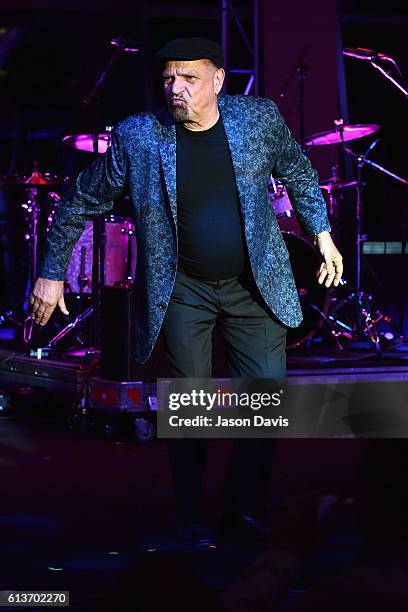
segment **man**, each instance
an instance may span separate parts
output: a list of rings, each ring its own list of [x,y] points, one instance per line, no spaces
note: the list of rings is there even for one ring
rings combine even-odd
[[[301,322],[302,315],[290,265],[288,253],[267,196],[267,183],[271,174],[285,184],[305,233],[313,234],[323,259],[317,282],[337,286],[342,273],[342,259],[332,241],[325,206],[314,171],[292,136],[273,102],[268,99],[220,95],[225,74],[220,46],[204,38],[176,39],[163,47],[157,57],[164,64],[163,86],[169,112],[143,113],[127,118],[114,129],[109,151],[78,176],[75,188],[59,208],[49,235],[46,254],[31,297],[33,319],[44,326],[57,304],[65,314],[63,280],[73,247],[88,218],[108,212],[128,181],[131,190],[138,241],[138,267],[136,275],[136,355],[139,362],[147,361],[161,328],[174,377],[211,378],[211,334],[216,323],[225,339],[229,364],[234,377],[285,378],[286,326],[295,327]],[[262,532],[274,441],[242,439],[235,443],[225,482],[225,511],[222,522],[223,529],[247,534]],[[207,440],[170,440],[169,451],[177,503],[182,522],[182,538],[200,546],[211,542],[205,519],[201,479],[206,460]]]

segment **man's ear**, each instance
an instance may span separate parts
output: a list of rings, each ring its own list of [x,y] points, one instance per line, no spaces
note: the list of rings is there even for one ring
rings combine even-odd
[[[215,94],[218,95],[222,88],[223,83],[225,78],[225,72],[223,68],[218,68],[214,75],[214,84]]]

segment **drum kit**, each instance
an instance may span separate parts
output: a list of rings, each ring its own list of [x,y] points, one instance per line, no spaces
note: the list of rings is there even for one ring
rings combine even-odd
[[[329,219],[336,242],[339,238],[339,196],[345,189],[356,188],[356,278],[354,290],[342,300],[331,297],[333,292],[317,284],[315,273],[322,260],[314,245],[302,234],[284,185],[271,177],[269,185],[269,197],[287,245],[305,319],[298,328],[288,331],[288,347],[297,347],[305,343],[320,329],[336,339],[337,347],[342,348],[341,339],[355,340],[368,337],[378,351],[380,347],[377,323],[387,318],[375,306],[375,299],[361,290],[361,247],[364,237],[362,230],[363,195],[362,167],[368,164],[402,182],[406,181],[369,160],[368,155],[377,142],[372,143],[365,155],[356,154],[346,147],[345,143],[374,134],[379,130],[379,125],[344,125],[341,120],[336,120],[334,129],[311,136],[306,142],[307,147],[340,145],[343,152],[353,157],[357,166],[357,179],[350,180],[339,177],[336,170],[333,176],[319,185],[327,193]],[[98,312],[102,287],[107,286],[126,286],[133,281],[136,270],[137,248],[134,222],[129,218],[111,215],[88,222],[73,251],[66,275],[66,292],[76,299],[87,298],[92,304],[48,341],[48,347],[55,347],[81,323]],[[38,274],[38,264],[53,217],[61,199],[58,193],[67,182],[65,177],[40,172],[36,163],[30,175],[0,175],[0,186],[17,188],[17,197],[24,214],[24,236],[27,258],[25,292],[21,306],[0,315],[0,322],[13,321],[23,328],[23,337],[26,347],[30,342],[33,324],[28,314],[28,296]],[[63,144],[80,151],[103,154],[110,145],[111,127],[100,133],[71,134],[64,137]],[[23,323],[19,322],[19,309],[23,315]]]
[[[334,289],[328,290],[320,286],[316,287],[316,278],[314,272],[320,263],[319,256],[311,242],[303,236],[284,186],[271,177],[269,188],[269,195],[289,252],[304,316],[304,320],[300,327],[288,332],[288,347],[297,347],[313,336],[318,327],[335,339],[337,348],[343,348],[343,340],[353,341],[368,340],[377,352],[381,351],[380,336],[378,325],[381,321],[389,324],[391,319],[380,311],[373,296],[363,291],[361,285],[362,243],[366,238],[363,232],[363,194],[364,184],[362,176],[363,165],[368,165],[404,184],[408,184],[407,180],[371,161],[368,157],[380,139],[373,141],[364,154],[355,153],[345,143],[375,134],[380,129],[380,125],[372,124],[345,125],[342,119],[334,121],[334,128],[311,136],[304,141],[306,148],[329,145],[341,147],[341,152],[353,159],[357,167],[356,179],[349,180],[338,176],[337,165],[333,169],[333,176],[320,183],[320,188],[328,194],[328,216],[335,242],[339,243],[341,235],[339,220],[340,196],[345,189],[355,188],[355,217],[356,221],[355,252],[356,275],[354,285],[354,290],[341,299],[334,297]],[[341,285],[346,285],[347,281],[341,279]]]
[[[3,245],[3,251],[13,250],[11,260],[19,259],[18,265],[9,267],[3,258],[2,267],[8,267],[6,274],[11,275],[14,288],[14,304],[0,315],[0,323],[12,323],[22,330],[22,338],[26,349],[30,344],[34,325],[28,314],[28,297],[39,273],[39,262],[44,252],[46,237],[51,225],[55,212],[61,201],[61,192],[68,182],[67,178],[40,171],[36,162],[30,175],[16,174],[0,175],[0,189],[4,191],[12,190],[12,205],[17,199],[23,218],[22,224],[18,214],[8,219],[8,227],[4,230],[11,232],[13,238]],[[84,230],[72,253],[65,277],[65,289],[69,302],[76,301],[83,311],[71,322],[47,342],[48,347],[54,347],[70,334],[83,322],[99,311],[101,292],[104,286],[126,286],[133,281],[136,270],[137,248],[134,222],[131,218],[113,215],[108,215],[87,222]],[[94,152],[95,135],[91,134],[73,134],[64,138],[64,144],[80,151]],[[106,132],[98,134],[97,143],[99,153],[104,153],[110,144],[110,128],[106,128]],[[25,247],[21,258],[21,245],[16,246],[15,233],[23,231]],[[21,278],[24,274],[24,299],[15,293],[22,290]]]

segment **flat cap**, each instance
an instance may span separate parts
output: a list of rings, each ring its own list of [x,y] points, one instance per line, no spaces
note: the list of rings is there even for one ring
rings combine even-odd
[[[156,54],[156,58],[163,61],[170,60],[185,60],[190,61],[202,59],[209,59],[219,68],[224,67],[224,60],[220,44],[201,37],[193,37],[191,38],[180,38],[172,40],[163,46]]]

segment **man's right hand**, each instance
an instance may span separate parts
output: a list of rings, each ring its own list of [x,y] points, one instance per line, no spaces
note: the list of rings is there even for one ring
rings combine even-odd
[[[42,326],[46,325],[57,305],[58,305],[63,314],[68,315],[69,313],[66,307],[64,299],[64,281],[58,281],[46,279],[40,277],[36,281],[29,299],[30,307],[30,317],[38,324]]]

